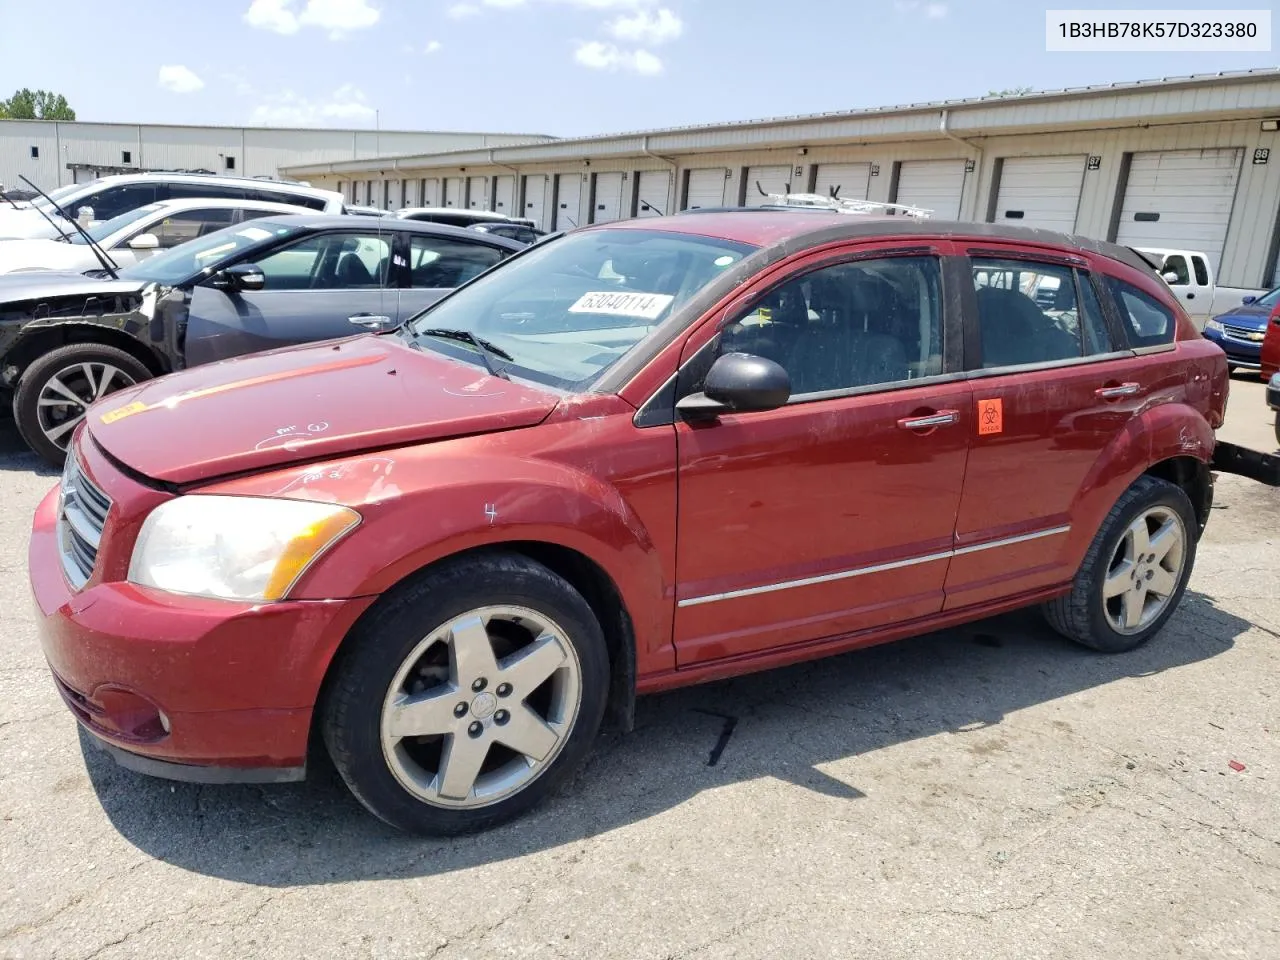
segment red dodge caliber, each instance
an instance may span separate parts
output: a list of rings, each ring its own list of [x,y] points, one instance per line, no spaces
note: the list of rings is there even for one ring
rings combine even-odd
[[[309,744],[322,743],[354,793],[375,815],[410,831],[448,833],[491,825],[535,805],[582,762],[606,714],[627,725],[636,695],[862,647],[1034,604],[1064,636],[1101,651],[1128,651],[1157,633],[1181,600],[1211,503],[1215,436],[1226,406],[1227,368],[1222,350],[1202,339],[1150,266],[1126,248],[1023,229],[819,212],[704,212],[588,228],[532,246],[393,332],[279,350],[166,377],[111,395],[80,426],[60,484],[37,509],[29,560],[45,652],[61,695],[80,722],[122,766],[175,779],[279,781],[303,777]]]

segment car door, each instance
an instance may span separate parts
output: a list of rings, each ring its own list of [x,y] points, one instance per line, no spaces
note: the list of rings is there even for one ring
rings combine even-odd
[[[935,614],[940,610],[973,419],[970,389],[959,370],[959,322],[944,294],[939,255],[950,248],[915,244],[911,249],[857,247],[832,264],[830,254],[805,260],[769,287],[754,304],[726,315],[726,325],[685,365],[685,372],[706,369],[716,354],[738,351],[764,356],[785,366],[792,380],[792,400],[774,411],[722,415],[711,423],[676,419],[679,493],[675,638],[678,665],[684,666],[844,634]]]
[[[415,233],[408,233],[408,268],[404,275],[404,284],[399,291],[399,315],[402,321],[435,302],[451,290],[477,276],[509,255],[505,249],[480,242],[475,242],[454,237]]]
[[[1203,321],[1212,311],[1213,288],[1210,282],[1207,266],[1202,256],[1177,253],[1168,255],[1164,260],[1162,271],[1171,290],[1192,317],[1197,318],[1197,327],[1203,327]]]
[[[387,283],[392,267],[393,232],[370,229],[316,233],[277,247],[254,260],[266,279],[262,291],[227,292],[202,283],[192,291],[185,345],[187,366],[287,345],[353,335],[369,328],[365,322],[381,316],[394,323],[397,307],[397,291]]]
[[[1145,402],[1151,389],[1144,359],[1132,354],[1122,332],[1102,308],[1102,279],[1090,273],[1086,259],[984,242],[982,249],[970,250],[962,272],[971,280],[963,290],[967,313],[966,358],[971,371],[976,429],[972,438],[956,530],[956,552],[946,582],[946,609],[950,610],[1022,593],[1066,581],[1075,574],[1066,552],[1074,504],[1105,451]],[[1167,329],[1152,330],[1153,336],[1172,338],[1172,314]]]

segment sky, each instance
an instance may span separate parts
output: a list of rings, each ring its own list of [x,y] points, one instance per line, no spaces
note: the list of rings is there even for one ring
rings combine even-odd
[[[1045,9],[1084,6],[1081,0],[1045,4],[1020,0],[219,0],[199,4],[190,0],[43,0],[36,6],[0,0],[0,98],[23,86],[64,93],[81,120],[98,121],[496,131],[573,136],[961,98],[1013,87],[1045,89],[1280,65],[1276,53],[1046,53]],[[1255,0],[1108,4],[1094,0],[1094,8],[1271,9],[1275,4]]]

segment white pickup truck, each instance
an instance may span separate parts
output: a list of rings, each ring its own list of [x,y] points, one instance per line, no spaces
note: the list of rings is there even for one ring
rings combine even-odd
[[[1198,328],[1202,331],[1207,320],[1241,305],[1246,296],[1261,297],[1267,290],[1216,286],[1212,267],[1205,253],[1190,250],[1139,248],[1138,252],[1152,260],[1172,291],[1178,298]]]

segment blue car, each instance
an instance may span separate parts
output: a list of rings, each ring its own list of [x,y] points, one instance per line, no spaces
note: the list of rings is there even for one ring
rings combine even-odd
[[[1227,355],[1230,368],[1260,369],[1261,349],[1269,319],[1280,304],[1280,288],[1276,288],[1259,298],[1246,297],[1241,305],[1206,322],[1202,335],[1219,345]]]

